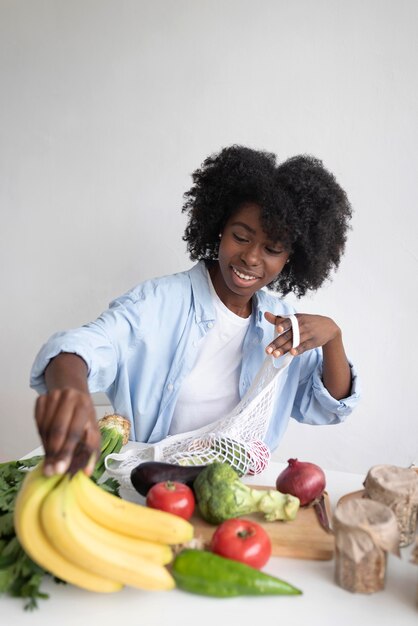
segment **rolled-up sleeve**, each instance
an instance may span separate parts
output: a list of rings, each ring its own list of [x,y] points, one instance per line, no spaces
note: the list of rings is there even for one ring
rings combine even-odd
[[[88,379],[89,389],[91,393],[100,391],[105,392],[113,383],[117,374],[121,346],[129,346],[130,337],[133,333],[132,311],[121,302],[115,300],[109,308],[96,320],[79,328],[56,333],[44,344],[35,359],[30,376],[30,386],[39,393],[45,393],[46,389],[44,372],[49,363],[54,357],[63,352],[77,354],[85,361],[88,369]]]
[[[351,373],[352,386],[350,395],[348,397],[338,400],[332,397],[324,385],[322,379],[322,360],[318,356],[318,361],[309,378],[299,385],[295,398],[292,415],[297,421],[309,424],[319,425],[324,424],[337,424],[344,421],[351,413],[359,401],[360,395],[360,391],[357,373],[352,363],[349,362]]]

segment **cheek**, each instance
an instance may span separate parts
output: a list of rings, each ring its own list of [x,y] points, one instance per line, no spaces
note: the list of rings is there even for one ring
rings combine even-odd
[[[235,253],[235,249],[234,244],[225,240],[221,240],[221,241],[218,252],[218,256],[219,260],[225,260],[225,262],[228,262]]]
[[[280,274],[284,267],[286,263],[287,258],[285,259],[275,260],[271,260],[269,264],[268,263],[269,270],[269,274],[272,275],[277,276]]]

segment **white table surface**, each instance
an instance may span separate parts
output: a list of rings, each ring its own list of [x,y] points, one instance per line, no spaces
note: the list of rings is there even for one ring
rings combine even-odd
[[[255,626],[261,623],[276,626],[303,626],[307,624],[315,626],[418,626],[418,610],[416,602],[418,581],[418,567],[410,562],[412,547],[402,549],[401,560],[389,554],[385,590],[370,595],[354,594],[339,588],[334,581],[334,561],[317,561],[272,557],[263,570],[290,582],[304,591],[302,596],[288,597],[284,596],[246,597],[222,599],[194,595],[177,590],[166,592],[149,592],[126,588],[115,594],[96,594],[68,585],[59,585],[47,580],[42,587],[50,594],[49,600],[39,601],[39,609],[26,613],[20,600],[1,596],[0,601],[0,625],[5,626],[25,625],[36,626],[87,624],[106,626],[223,626],[230,623],[239,626]],[[335,506],[339,498],[344,494],[361,489],[364,475],[325,470],[331,506]],[[273,463],[261,474],[244,480],[248,483],[274,485],[276,477],[285,465]]]

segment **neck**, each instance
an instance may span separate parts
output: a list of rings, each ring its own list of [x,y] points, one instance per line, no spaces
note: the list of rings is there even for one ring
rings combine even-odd
[[[246,318],[250,316],[252,311],[252,298],[245,297],[234,293],[227,288],[220,272],[218,263],[214,263],[208,269],[213,286],[219,298],[227,308],[235,314],[243,318]]]

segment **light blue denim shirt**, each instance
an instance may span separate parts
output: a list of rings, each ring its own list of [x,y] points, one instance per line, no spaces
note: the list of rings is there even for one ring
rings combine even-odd
[[[54,334],[38,353],[31,372],[31,386],[40,393],[45,393],[44,370],[51,359],[61,352],[75,353],[84,359],[88,367],[88,380],[90,392],[105,391],[115,411],[132,421],[131,440],[153,443],[167,437],[181,383],[193,367],[197,354],[199,339],[211,329],[216,321],[205,263],[201,261],[187,271],[146,281],[111,303],[109,308],[96,320],[79,328]],[[287,370],[285,385],[276,400],[274,412],[265,440],[272,450],[276,448],[286,429],[291,416],[301,422],[312,424],[337,424],[344,420],[351,412],[359,397],[356,373],[352,370],[352,392],[350,397],[338,401],[329,394],[322,382],[322,351],[316,348],[293,359]],[[250,325],[244,341],[239,388],[240,398],[245,394],[266,356],[265,347],[274,337],[274,326],[265,320],[264,311],[287,316],[295,310],[275,295],[263,290],[256,293]]]

